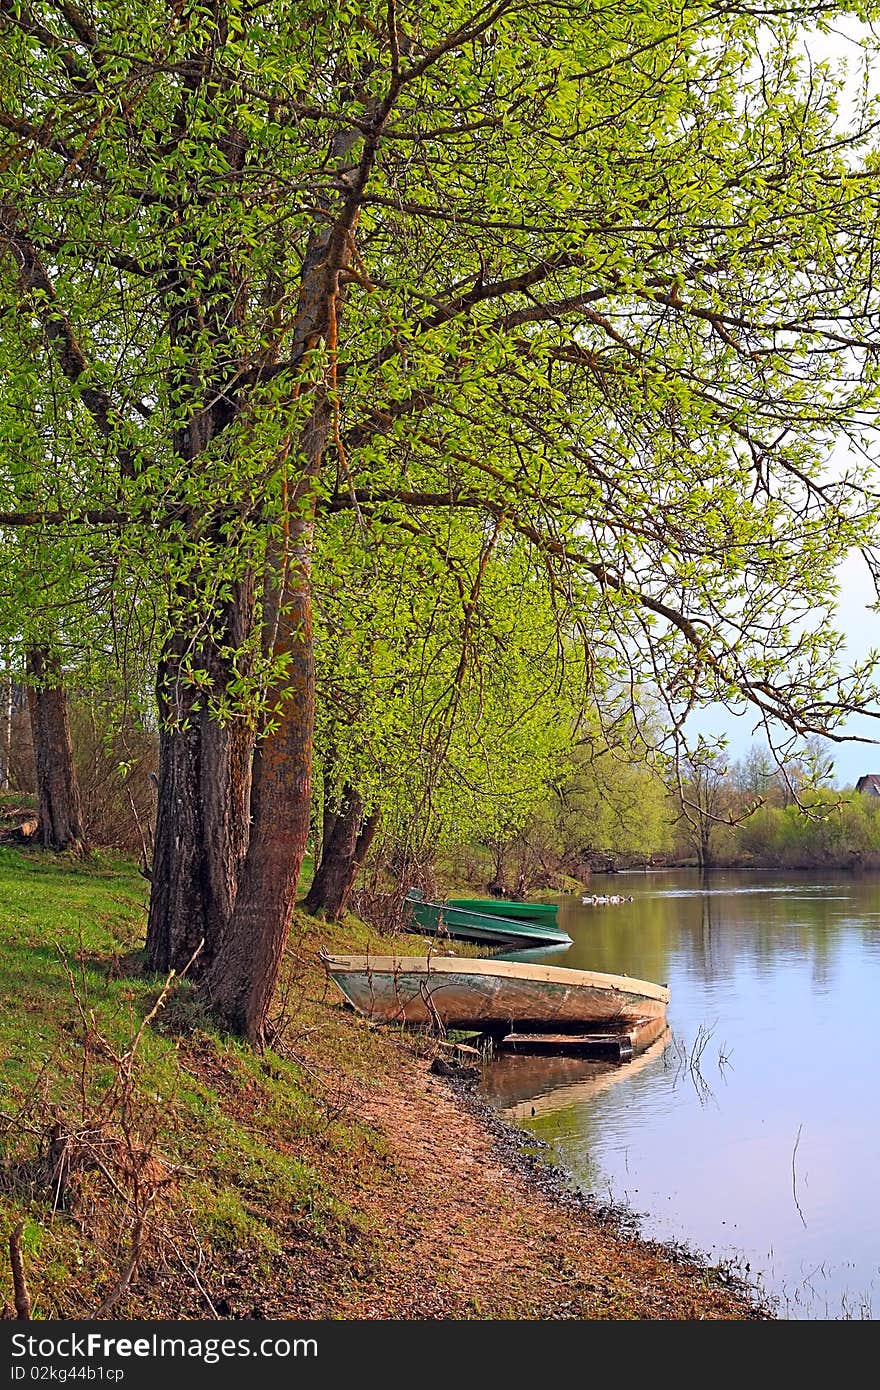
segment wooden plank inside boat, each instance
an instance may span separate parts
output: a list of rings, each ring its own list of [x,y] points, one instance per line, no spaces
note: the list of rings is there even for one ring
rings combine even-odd
[[[516,1032],[507,1033],[496,1045],[504,1050],[525,1054],[547,1053],[618,1060],[625,1060],[643,1051],[660,1036],[667,1024],[663,1018],[642,1018],[624,1028],[610,1029],[592,1029],[579,1032],[560,1033]]]

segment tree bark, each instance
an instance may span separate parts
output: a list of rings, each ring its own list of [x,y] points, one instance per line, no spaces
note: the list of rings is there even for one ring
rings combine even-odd
[[[2,776],[0,776],[0,786],[4,790],[8,790],[11,785],[11,760],[14,696],[14,683],[9,673],[3,687],[2,744]]]
[[[222,943],[205,978],[204,989],[213,1011],[232,1031],[243,1034],[258,1047],[265,1043],[267,1017],[287,936],[309,832],[315,697],[311,596],[311,550],[314,521],[314,490],[310,472],[301,481],[299,503],[290,522],[285,555],[276,572],[281,576],[276,615],[275,656],[288,658],[286,676],[270,697],[274,728],[261,739],[254,754],[250,803],[251,830],[233,910]]]
[[[234,903],[240,866],[247,846],[250,780],[253,734],[243,719],[221,724],[211,717],[204,691],[199,698],[181,679],[181,663],[189,642],[182,633],[170,640],[158,672],[157,693],[161,720],[157,814],[146,947],[148,968],[157,973],[183,969],[198,950],[198,970],[204,970],[216,953]],[[254,622],[253,582],[246,577],[236,585],[220,623],[230,651],[241,651]],[[229,662],[216,640],[202,648],[196,662],[210,674],[211,685],[222,690],[231,677]]]
[[[356,870],[363,866],[381,821],[381,811],[376,807],[366,818],[363,822],[356,847],[354,860]]]
[[[329,800],[325,799],[322,811],[321,838],[318,855],[316,861],[316,871],[324,857],[325,847],[330,843],[339,814],[338,810],[334,808]]]
[[[343,273],[350,267],[361,196],[375,159],[380,129],[392,108],[390,100],[365,145],[354,172],[350,152],[362,137],[356,128],[341,128],[330,142],[328,163],[345,169],[345,190],[334,219],[325,221],[313,232],[304,261],[292,345],[292,359],[305,363],[320,343],[327,350],[328,368],[324,382],[312,387],[314,404],[293,454],[301,466],[288,477],[289,461],[283,457],[278,471],[282,479],[281,535],[267,544],[267,593],[264,602],[265,648],[288,666],[285,675],[268,695],[273,724],[256,748],[252,772],[250,835],[232,915],[204,984],[211,1008],[221,1021],[260,1048],[265,1044],[268,1014],[296,900],[296,891],[309,834],[315,710],[315,678],[312,630],[311,569],[317,482],[338,404],[336,369],[339,319],[344,299]]]
[[[28,702],[33,744],[39,812],[38,834],[45,848],[85,853],[87,847],[79,785],[75,767],[70,729],[68,701],[59,660],[45,648],[39,647],[27,652],[27,668],[29,677]]]
[[[346,786],[340,808],[332,814],[332,826],[330,834],[323,839],[321,858],[305,901],[305,907],[309,912],[326,920],[337,921],[344,914],[357,873],[364,861],[379,824],[378,810],[365,819],[362,797],[352,786]]]

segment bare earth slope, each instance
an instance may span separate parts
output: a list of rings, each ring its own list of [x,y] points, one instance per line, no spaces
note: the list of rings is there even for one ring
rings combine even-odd
[[[322,1259],[318,1251],[290,1250],[289,1277],[265,1290],[259,1306],[264,1317],[322,1319],[757,1319],[771,1316],[734,1286],[724,1271],[713,1271],[671,1249],[638,1239],[627,1226],[595,1210],[568,1190],[553,1170],[523,1159],[515,1133],[496,1123],[457,1084],[431,1074],[429,1063],[401,1046],[399,1065],[349,1094],[348,1105],[379,1135],[386,1161],[381,1186],[349,1176],[345,1199],[364,1215],[370,1238],[354,1242],[347,1259]]]

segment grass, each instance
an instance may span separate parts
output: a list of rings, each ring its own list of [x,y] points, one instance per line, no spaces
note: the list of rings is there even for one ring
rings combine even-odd
[[[137,1295],[139,1315],[160,1316],[173,1283],[186,1278],[198,1302],[197,1266],[208,1269],[229,1258],[265,1275],[292,1233],[324,1245],[339,1243],[363,1223],[338,1195],[338,1175],[354,1164],[362,1171],[382,1161],[376,1135],[349,1120],[341,1077],[369,1082],[384,1044],[372,1030],[333,1020],[313,958],[321,941],[333,949],[390,949],[360,922],[328,928],[298,916],[279,994],[279,1024],[287,1027],[277,1051],[259,1055],[213,1028],[185,981],[145,1029],[140,1023],[154,1006],[165,982],[135,973],[145,927],[147,884],[130,862],[95,856],[86,864],[0,848],[0,1234],[23,1222],[23,1251],[37,1317],[88,1317],[107,1295],[140,1242],[139,1264],[153,1267],[153,1295]],[[67,1147],[64,1186],[57,1179],[58,1135]]]
[[[305,1318],[751,1317],[730,1290],[704,1287],[706,1276],[612,1231],[566,1203],[548,1202],[524,1177],[519,1158],[503,1157],[492,1128],[458,1101],[426,1065],[436,1046],[426,1034],[375,1025],[341,1006],[318,961],[318,950],[377,954],[412,949],[352,918],[332,927],[297,912],[275,1004],[276,1047],[260,1055],[217,1031],[187,981],[166,994],[166,981],[138,974],[146,914],[147,883],[126,860],[94,856],[84,864],[28,850],[0,849],[0,1252],[17,1231],[35,1319],[262,1317]],[[13,1299],[11,1269],[0,1253],[0,1305]]]

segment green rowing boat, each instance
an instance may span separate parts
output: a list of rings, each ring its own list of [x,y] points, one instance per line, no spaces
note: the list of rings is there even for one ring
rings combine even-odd
[[[424,899],[418,890],[410,890],[406,899],[408,914],[406,925],[409,930],[438,937],[463,940],[478,944],[519,947],[523,948],[569,944],[572,939],[552,921],[510,918],[493,913],[475,911],[449,902],[431,902]]]
[[[452,898],[447,900],[449,906],[508,919],[532,921],[555,925],[557,921],[558,904],[535,903],[503,900],[464,899]]]

